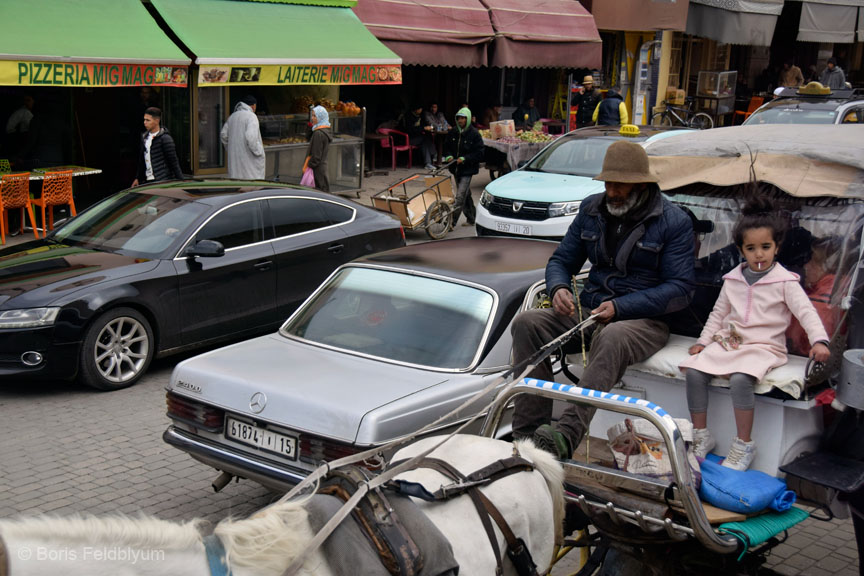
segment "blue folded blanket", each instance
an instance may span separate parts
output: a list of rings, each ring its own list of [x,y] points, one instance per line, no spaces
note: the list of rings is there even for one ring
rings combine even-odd
[[[782,513],[792,507],[796,498],[795,493],[787,489],[785,481],[756,470],[739,471],[724,467],[711,459],[706,459],[701,463],[702,481],[700,488],[701,499],[722,509],[745,514],[753,514],[769,508]]]

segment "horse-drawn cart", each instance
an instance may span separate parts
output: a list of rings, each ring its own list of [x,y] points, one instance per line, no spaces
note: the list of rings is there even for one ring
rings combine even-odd
[[[396,215],[406,230],[425,229],[429,237],[433,239],[443,238],[451,228],[452,223],[454,196],[453,180],[451,174],[442,174],[442,168],[431,173],[418,173],[398,181],[372,197],[373,208]]]
[[[864,486],[864,367],[864,277],[864,166],[859,129],[812,127],[806,148],[790,138],[794,126],[720,129],[670,137],[648,155],[662,188],[676,204],[689,210],[695,229],[696,283],[693,301],[664,348],[642,362],[632,365],[609,393],[578,387],[585,355],[564,356],[555,382],[528,380],[497,399],[484,426],[484,434],[495,435],[499,416],[518,393],[530,393],[596,410],[588,434],[571,459],[564,460],[567,499],[583,515],[579,524],[593,529],[571,543],[592,551],[590,562],[579,574],[679,574],[775,574],[764,566],[770,550],[785,540],[786,531],[809,517],[818,520],[849,517],[847,506],[860,510]],[[738,473],[709,462],[726,454],[735,431],[728,379],[712,381],[707,421],[717,441],[716,454],[697,464],[688,452],[687,433],[690,426],[683,375],[679,369],[714,304],[725,274],[741,261],[731,237],[743,203],[753,193],[772,197],[791,225],[777,259],[799,275],[830,337],[831,361],[815,371],[807,363],[810,342],[802,341],[794,324],[786,332],[788,363],[770,371],[757,385],[753,437],[759,448],[749,471]],[[755,478],[780,485],[767,504],[756,506]],[[633,464],[664,459],[663,473],[650,473]],[[843,398],[844,387],[856,387],[851,402]],[[857,379],[849,376],[851,363],[856,363]],[[719,479],[725,469],[734,474]]]

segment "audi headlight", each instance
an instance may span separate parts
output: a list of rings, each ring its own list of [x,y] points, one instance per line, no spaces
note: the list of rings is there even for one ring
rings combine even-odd
[[[570,216],[574,215],[578,212],[581,202],[577,201],[575,202],[564,202],[550,203],[548,207],[548,216],[551,217]]]
[[[40,327],[53,325],[56,318],[60,310],[58,307],[37,308],[0,311],[0,329],[11,329]]]
[[[494,198],[488,191],[484,189],[481,194],[479,202],[481,206],[488,208],[493,202]]]

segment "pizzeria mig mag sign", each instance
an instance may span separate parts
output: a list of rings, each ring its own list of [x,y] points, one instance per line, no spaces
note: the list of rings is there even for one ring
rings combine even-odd
[[[144,85],[185,87],[187,83],[188,69],[184,66],[172,66],[121,64],[8,61],[0,63],[0,85],[39,86],[69,86],[92,87],[115,86],[140,86]]]

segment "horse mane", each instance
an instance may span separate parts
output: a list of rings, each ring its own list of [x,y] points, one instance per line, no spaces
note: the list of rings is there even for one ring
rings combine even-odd
[[[519,453],[531,460],[535,468],[543,477],[547,484],[552,501],[554,514],[553,518],[555,529],[555,542],[563,542],[563,529],[565,513],[564,485],[564,472],[560,462],[555,459],[550,453],[536,447],[530,439],[526,438],[513,442]]]
[[[15,537],[41,540],[60,539],[73,542],[129,545],[127,546],[173,549],[189,548],[200,541],[199,529],[208,522],[201,519],[195,519],[181,524],[144,515],[133,517],[118,514],[102,517],[87,515],[77,515],[68,517],[42,516],[9,520],[0,523],[0,533]]]
[[[256,573],[268,573],[281,574],[287,567],[307,546],[309,542],[315,535],[309,524],[305,504],[315,494],[311,494],[301,499],[276,503],[261,510],[246,519],[236,520],[228,519],[221,522],[215,527],[214,532],[220,539],[226,551],[226,559],[230,565],[248,567]]]

